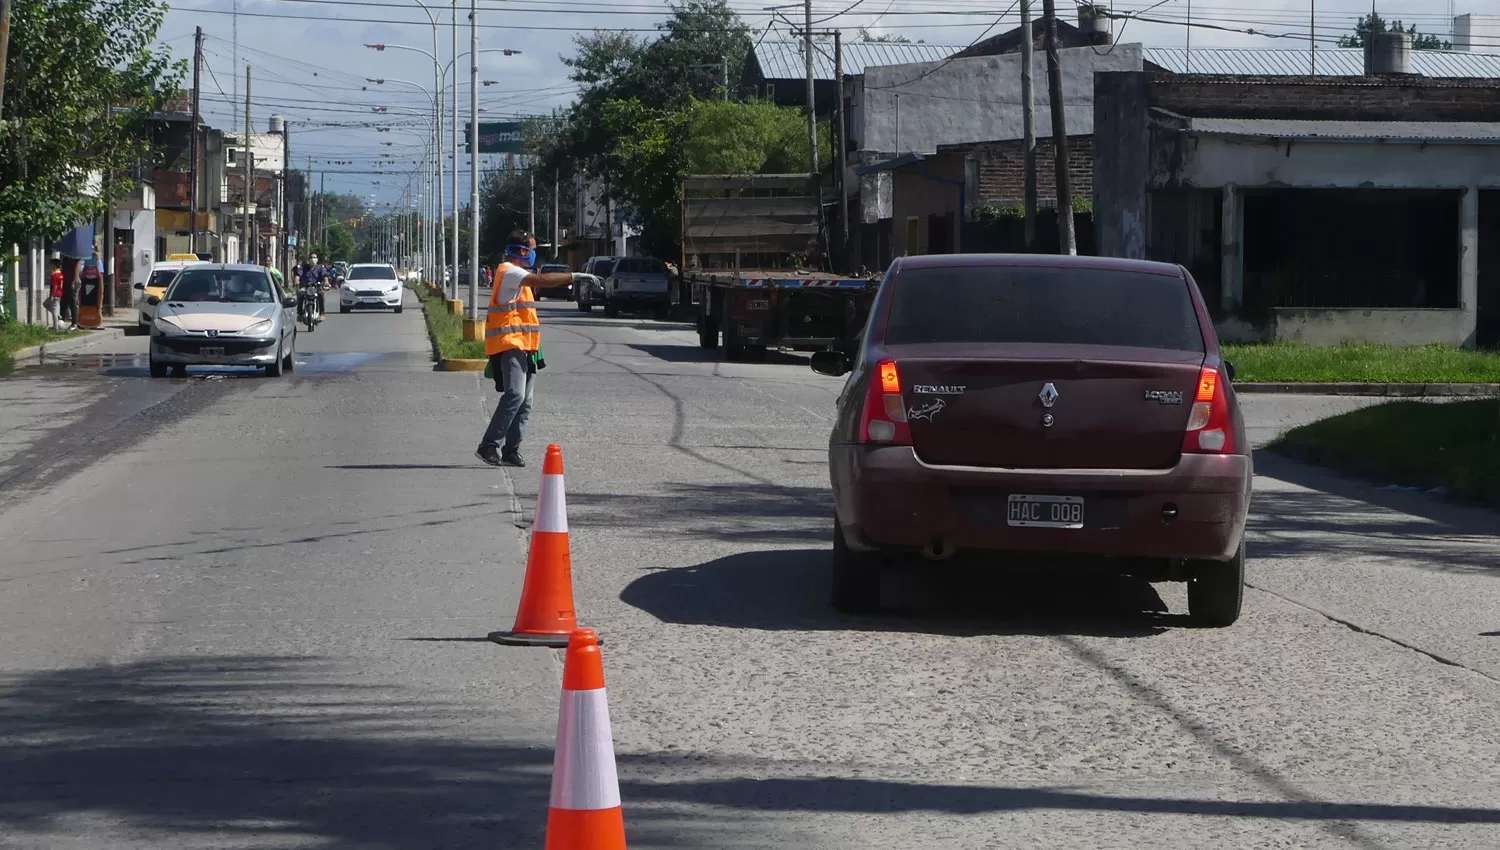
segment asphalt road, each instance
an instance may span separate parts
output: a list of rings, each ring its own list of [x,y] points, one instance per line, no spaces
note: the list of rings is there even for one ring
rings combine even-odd
[[[299,342],[299,371],[278,380],[217,371],[165,382],[146,379],[141,338],[83,352],[0,383],[0,847],[449,848],[541,846],[559,679],[556,652],[502,648],[479,639],[513,618],[532,499],[546,442],[565,447],[576,597],[582,621],[601,630],[630,846],[712,848],[1500,847],[1500,616],[1495,515],[1343,480],[1262,454],[1250,540],[1252,586],[1241,623],[1226,631],[1184,628],[1182,588],[972,564],[891,576],[886,617],[842,618],[826,606],[829,511],[824,445],[839,381],[811,374],[800,356],[724,365],[702,355],[688,326],[581,314],[562,302],[543,308],[547,356],[521,472],[480,467],[471,454],[496,394],[477,375],[432,373],[418,313],[337,315]],[[1244,398],[1256,438],[1366,399]]]

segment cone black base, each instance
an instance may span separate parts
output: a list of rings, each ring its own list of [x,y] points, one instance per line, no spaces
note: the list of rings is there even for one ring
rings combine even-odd
[[[523,634],[507,631],[495,631],[487,635],[488,640],[504,645],[519,646],[530,646],[552,648],[564,648],[568,646],[569,636],[565,634],[556,635],[548,634]],[[604,641],[598,638],[597,643],[602,646]]]

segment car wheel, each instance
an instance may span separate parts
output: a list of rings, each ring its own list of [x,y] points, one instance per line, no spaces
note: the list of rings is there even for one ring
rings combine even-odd
[[[284,371],[289,372],[295,371],[295,336],[294,338],[292,350],[288,351],[281,362],[282,367]]]
[[[183,365],[179,365],[171,367],[171,376],[177,378],[187,378],[187,367]]]
[[[401,314],[403,311],[404,305],[399,305],[393,308],[393,312],[396,314]]]
[[[1241,614],[1245,581],[1245,545],[1242,541],[1233,558],[1227,561],[1207,561],[1195,562],[1188,584],[1188,607],[1190,620],[1196,625],[1208,627],[1226,627],[1235,623]]]
[[[604,315],[608,318],[617,318],[620,314],[620,310],[617,305],[606,303],[604,310]]]
[[[350,312],[352,308],[345,306],[341,305],[339,311],[342,314],[346,314]]]
[[[149,363],[149,373],[152,378],[165,378],[168,374],[169,368],[167,364],[159,363],[153,359]]]
[[[577,300],[577,307],[580,312],[588,313],[591,312],[592,306],[591,302],[585,298],[581,297]]]
[[[278,348],[277,357],[276,361],[264,367],[266,377],[280,377],[283,373],[283,361],[280,348]]]
[[[842,613],[853,614],[876,613],[880,607],[880,583],[882,558],[878,553],[855,551],[848,546],[840,524],[835,518],[831,578],[831,600],[834,608]]]

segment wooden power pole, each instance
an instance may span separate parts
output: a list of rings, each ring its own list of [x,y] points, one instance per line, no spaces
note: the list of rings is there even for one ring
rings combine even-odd
[[[190,185],[189,189],[190,201],[189,245],[190,253],[198,253],[198,216],[200,204],[200,131],[199,127],[200,117],[201,76],[203,38],[203,31],[201,26],[196,28],[193,68],[193,83],[191,113]]]
[[[1069,178],[1067,134],[1056,29],[1055,0],[1043,0],[1045,31],[1044,43],[1047,56],[1049,95],[1055,158],[1057,220],[1059,236],[1059,253],[1075,256],[1077,252],[1072,207],[1072,196]]]
[[[1023,187],[1024,243],[1028,252],[1033,250],[1036,236],[1037,192],[1035,118],[1035,94],[1033,77],[1034,61],[1034,33],[1030,0],[1019,0],[1023,24],[1024,36],[1021,46],[1021,75],[1023,122]]]

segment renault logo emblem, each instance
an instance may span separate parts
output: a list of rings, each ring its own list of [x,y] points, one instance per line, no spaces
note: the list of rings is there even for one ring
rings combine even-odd
[[[1059,395],[1053,384],[1049,382],[1044,385],[1039,393],[1038,397],[1042,404],[1046,408],[1052,408],[1057,400]]]

